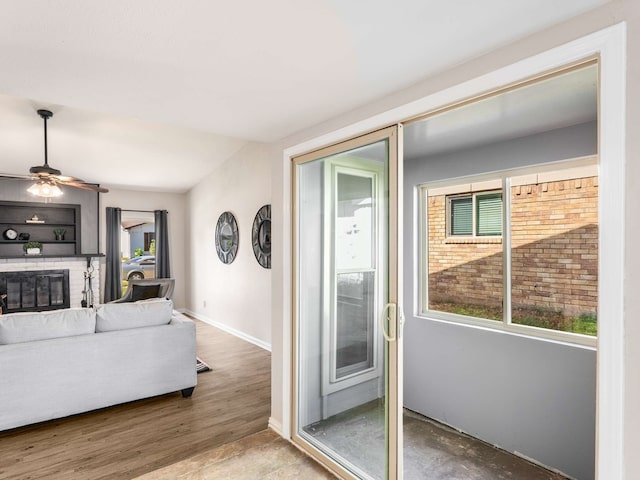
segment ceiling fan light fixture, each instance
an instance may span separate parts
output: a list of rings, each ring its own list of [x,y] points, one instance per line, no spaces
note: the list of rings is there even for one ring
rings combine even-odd
[[[59,196],[63,195],[63,192],[58,185],[53,182],[42,179],[39,180],[28,188],[27,191],[35,196],[47,198],[59,197]]]
[[[109,190],[97,184],[88,183],[78,178],[62,175],[60,170],[51,167],[48,163],[47,122],[53,115],[52,111],[41,109],[36,112],[43,119],[44,127],[44,165],[34,166],[29,169],[30,177],[25,177],[31,179],[35,182],[26,190],[30,193],[35,196],[47,199],[62,196],[63,192],[60,185],[101,193],[108,193]],[[9,178],[26,178],[22,176],[0,174],[0,178],[4,177]]]

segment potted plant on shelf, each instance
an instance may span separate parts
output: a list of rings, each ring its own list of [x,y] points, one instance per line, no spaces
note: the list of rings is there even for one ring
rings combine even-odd
[[[42,250],[42,243],[37,241],[29,241],[24,244],[23,247],[24,250],[27,255],[40,255]]]
[[[64,240],[65,235],[66,231],[64,228],[56,228],[52,231],[54,231],[56,241],[60,241]]]

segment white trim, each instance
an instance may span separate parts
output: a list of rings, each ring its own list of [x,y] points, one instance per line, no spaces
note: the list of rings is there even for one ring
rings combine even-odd
[[[626,157],[625,103],[626,49],[626,23],[622,22],[481,76],[285,149],[283,153],[283,188],[287,189],[284,195],[283,210],[284,220],[282,240],[288,242],[291,234],[291,158],[345,139],[384,127],[482,93],[519,81],[525,77],[558,68],[593,55],[599,55],[601,76],[600,146],[601,168],[600,175],[602,220],[601,224],[600,251],[605,255],[601,262],[601,298],[600,317],[606,319],[600,332],[598,361],[597,476],[600,480],[624,478],[624,315],[623,311],[624,297],[624,176]],[[283,258],[283,379],[283,428],[289,427],[291,384],[291,310],[291,259]],[[291,249],[283,248],[285,256],[291,253]]]
[[[234,328],[209,318],[201,314],[199,314],[187,309],[180,309],[181,313],[186,313],[195,318],[217,328],[255,345],[267,351],[271,352],[271,346],[270,344]]]
[[[282,423],[270,416],[268,422],[268,427],[280,436],[288,440],[291,438],[283,432]]]
[[[626,123],[626,23],[621,23],[589,37],[593,48],[598,48],[601,54],[600,85],[600,175],[599,179],[601,216],[600,223],[599,316],[603,321],[599,333],[597,407],[596,479],[624,479],[624,303],[625,199]]]
[[[271,289],[275,291],[276,304],[280,304],[281,312],[272,305],[273,320],[281,322],[281,348],[280,357],[281,363],[280,378],[281,382],[280,391],[281,409],[279,413],[284,438],[291,438],[293,428],[291,420],[292,416],[292,377],[293,373],[292,364],[292,320],[293,284],[292,256],[298,252],[293,252],[292,232],[293,234],[292,215],[293,181],[291,157],[284,151],[282,159],[282,182],[281,191],[282,209],[280,219],[276,212],[272,211],[272,282],[281,282],[281,288],[280,293],[274,284]],[[279,260],[281,264],[281,269],[275,263]],[[274,178],[274,185],[278,183],[278,178]],[[272,408],[274,405],[274,394],[272,400]],[[280,220],[280,228],[279,232],[277,227]],[[277,328],[271,328],[277,332]],[[271,375],[273,379],[277,375]],[[278,232],[280,237],[278,242]]]

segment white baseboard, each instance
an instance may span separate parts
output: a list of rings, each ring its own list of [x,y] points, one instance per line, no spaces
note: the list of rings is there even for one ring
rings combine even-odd
[[[238,330],[209,318],[201,314],[196,313],[184,308],[177,310],[182,313],[186,313],[197,319],[222,330],[244,340],[268,351],[271,352],[271,345],[263,341]]]
[[[289,440],[289,436],[284,434],[282,430],[282,426],[281,422],[277,420],[272,417],[269,417],[268,426],[271,429],[276,433],[282,437]]]

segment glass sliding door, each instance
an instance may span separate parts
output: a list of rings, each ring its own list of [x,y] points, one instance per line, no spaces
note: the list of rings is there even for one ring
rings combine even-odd
[[[398,289],[398,127],[391,127],[353,140],[296,158],[293,167],[295,198],[294,256],[296,295],[294,335],[295,353],[295,377],[294,441],[335,471],[345,476],[369,479],[399,478],[398,452],[401,438],[401,405],[398,370],[400,346],[397,309]]]

